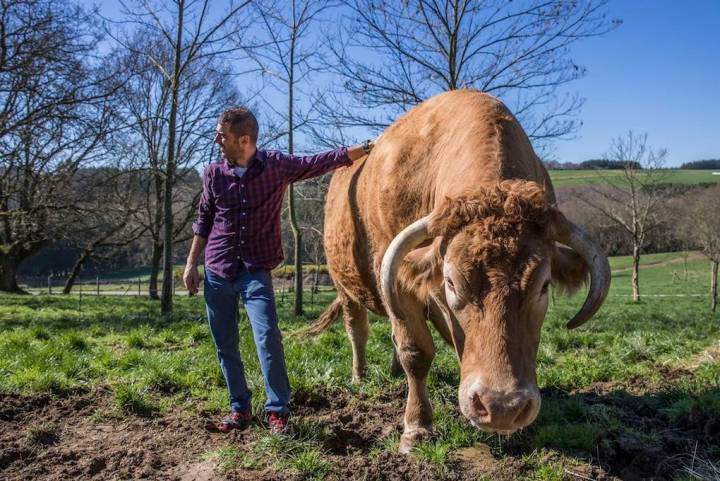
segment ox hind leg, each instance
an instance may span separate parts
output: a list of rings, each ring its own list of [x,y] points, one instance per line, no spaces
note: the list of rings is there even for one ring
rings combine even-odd
[[[347,334],[352,346],[353,357],[352,366],[352,383],[359,383],[364,376],[366,367],[366,346],[368,338],[369,329],[367,309],[357,302],[347,298],[342,305],[344,325]]]
[[[419,442],[432,437],[432,409],[429,399],[426,384],[427,378],[435,352],[432,338],[423,314],[422,309],[418,308],[410,316],[411,309],[405,309],[405,315],[403,319],[397,319],[391,318],[393,335],[393,340],[396,345],[397,357],[407,377],[408,387],[408,394],[404,419],[404,431],[401,437],[399,447],[400,453],[407,454]]]

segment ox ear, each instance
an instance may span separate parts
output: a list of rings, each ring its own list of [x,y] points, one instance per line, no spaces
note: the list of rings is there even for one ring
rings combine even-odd
[[[560,245],[556,245],[553,253],[551,265],[553,284],[559,287],[559,292],[564,293],[571,294],[587,284],[590,272],[590,268],[580,255],[571,249]]]
[[[413,280],[415,284],[423,284],[431,281],[435,279],[441,279],[443,270],[443,260],[445,248],[442,237],[435,237],[424,242],[405,256],[405,262],[402,269],[407,269],[408,278]]]

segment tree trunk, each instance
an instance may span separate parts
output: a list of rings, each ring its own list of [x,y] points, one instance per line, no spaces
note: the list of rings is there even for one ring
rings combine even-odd
[[[297,316],[303,314],[303,283],[302,260],[302,234],[298,226],[294,201],[294,188],[290,184],[288,201],[290,221],[294,240],[294,262],[295,266],[294,287],[295,294],[294,305],[294,314]],[[294,77],[294,63],[296,31],[294,26],[291,36],[289,69],[288,86],[288,146],[289,154],[292,155],[294,148],[293,140],[294,128],[293,111]],[[295,25],[295,3],[293,0],[292,5],[293,25]]]
[[[294,315],[302,315],[303,311],[303,283],[302,260],[301,252],[302,244],[302,235],[297,223],[294,201],[293,185],[289,185],[288,200],[290,222],[294,240],[294,264],[295,268],[294,281],[294,291],[295,295],[294,304]]]
[[[148,292],[150,298],[156,300],[160,298],[158,294],[158,280],[163,250],[163,245],[160,243],[153,242],[152,252],[151,269]]]
[[[17,269],[22,259],[6,254],[0,254],[0,291],[12,293],[27,293],[18,287],[16,280]]]
[[[92,251],[87,249],[84,249],[80,256],[76,260],[71,270],[70,274],[67,278],[65,282],[62,294],[66,295],[70,294],[76,280],[84,263],[88,258]]]
[[[718,268],[720,261],[716,260],[712,260],[711,263],[711,308],[712,312],[715,312],[717,307],[717,296],[718,274]]]
[[[173,222],[172,199],[175,170],[175,143],[180,73],[180,59],[182,48],[182,40],[184,5],[184,0],[179,0],[178,5],[178,14],[177,33],[174,56],[174,66],[172,84],[171,108],[169,121],[167,161],[165,172],[164,195],[163,203],[164,207],[163,258],[163,279],[161,309],[163,315],[172,313],[173,279],[173,258],[172,254],[173,238]]]
[[[314,275],[313,282],[312,292],[315,293],[319,292],[318,286],[319,284],[319,259],[316,259],[315,267],[315,271]]]
[[[639,276],[640,249],[639,246],[633,246],[632,265],[632,298],[633,302],[640,302]]]

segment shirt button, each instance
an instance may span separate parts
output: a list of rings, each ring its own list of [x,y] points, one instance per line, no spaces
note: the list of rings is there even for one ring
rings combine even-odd
[[[242,214],[243,216],[247,214],[245,212],[244,211]]]
[[[244,187],[244,184],[240,184],[240,187]]]
[[[242,229],[244,230],[247,228],[244,226],[242,226]]]
[[[246,242],[243,240],[241,240],[241,244],[244,244]]]
[[[243,199],[242,202],[245,203],[246,201],[246,199]]]

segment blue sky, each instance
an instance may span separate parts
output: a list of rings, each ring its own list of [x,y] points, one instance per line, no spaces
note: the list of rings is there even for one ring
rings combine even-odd
[[[710,158],[720,158],[720,0],[661,1],[643,0],[616,0],[610,2],[610,15],[623,19],[623,25],[603,38],[591,39],[575,46],[573,53],[575,60],[588,69],[587,76],[569,87],[587,99],[580,116],[583,124],[575,139],[558,143],[555,155],[559,161],[577,161],[601,155],[607,148],[611,139],[631,129],[637,132],[647,132],[650,145],[668,148],[668,166],[675,166],[687,161]]]
[[[611,17],[624,20],[621,26],[604,37],[586,40],[573,46],[572,55],[575,62],[587,68],[587,77],[568,85],[567,90],[578,93],[587,99],[579,117],[583,124],[574,139],[557,142],[553,157],[560,161],[580,161],[601,156],[607,149],[612,139],[631,129],[638,133],[647,132],[651,146],[668,148],[668,166],[677,166],[686,161],[720,157],[720,0],[610,0],[609,11]],[[113,17],[119,12],[114,0],[104,0],[99,3],[104,14]]]

